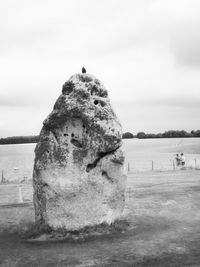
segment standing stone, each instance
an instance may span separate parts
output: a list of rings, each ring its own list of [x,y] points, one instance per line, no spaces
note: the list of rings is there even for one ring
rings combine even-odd
[[[104,222],[109,224],[113,222],[122,215],[125,199],[125,191],[126,177],[123,173],[124,156],[121,149],[122,141],[122,133],[121,126],[110,104],[107,91],[100,81],[92,75],[86,74],[74,74],[63,86],[62,93],[55,104],[53,110],[43,123],[43,127],[40,134],[40,138],[35,150],[35,159],[33,176],[34,192],[35,221],[41,225],[47,225],[54,229],[76,230],[88,226],[97,225]]]

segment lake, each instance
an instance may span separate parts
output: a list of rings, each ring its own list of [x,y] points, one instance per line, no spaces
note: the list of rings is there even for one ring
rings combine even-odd
[[[196,167],[200,167],[200,138],[175,138],[171,139],[167,138],[165,139],[129,139],[123,140],[123,148],[125,152],[126,162],[126,169],[128,164],[131,171],[148,171],[152,169],[152,160],[154,170],[162,171],[165,170],[173,170],[173,162],[175,155],[175,153],[182,152],[185,154],[187,167],[194,168],[196,163]],[[21,181],[24,179],[31,179],[32,175],[33,166],[34,158],[34,149],[37,144],[18,144],[14,145],[4,145],[0,146],[0,171],[2,176],[2,171],[5,178],[9,181]]]

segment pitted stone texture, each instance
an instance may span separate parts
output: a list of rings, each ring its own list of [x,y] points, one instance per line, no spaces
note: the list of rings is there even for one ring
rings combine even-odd
[[[126,177],[123,173],[124,156],[121,149],[122,135],[121,126],[110,104],[107,91],[100,81],[91,75],[85,74],[76,74],[69,79],[63,86],[62,93],[56,102],[53,110],[44,122],[40,135],[40,139],[35,150],[35,160],[33,176],[34,186],[34,201],[36,222],[49,226],[54,229],[62,228],[68,230],[75,230],[88,226],[98,224],[105,222],[110,224],[122,214],[124,206]]]

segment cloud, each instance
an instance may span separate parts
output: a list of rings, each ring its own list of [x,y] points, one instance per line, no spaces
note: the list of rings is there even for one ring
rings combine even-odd
[[[13,108],[9,106],[0,106],[0,131],[1,129],[0,137],[3,137],[19,135],[32,135],[39,134],[40,131],[42,127],[42,123],[45,117],[50,113],[51,109],[46,107],[36,107],[38,108],[30,107],[13,107]]]
[[[188,131],[194,130],[199,128],[198,123],[199,117],[200,107],[197,102],[193,107],[192,100],[185,103],[177,103],[178,101],[169,100],[169,102],[164,101],[152,102],[127,102],[122,105],[116,104],[118,103],[113,103],[114,109],[119,117],[122,123],[123,131],[130,131],[136,133],[140,131],[144,131],[150,133],[154,133],[163,132],[171,129],[180,130],[184,129]]]
[[[185,65],[197,67],[200,67],[200,19],[195,19],[191,19],[186,21],[180,22],[176,25],[175,26],[172,32],[171,41],[171,49],[180,65]]]
[[[33,107],[48,106],[51,101],[51,98],[47,95],[45,98],[45,99],[38,94],[31,94],[28,92],[19,92],[11,95],[5,94],[0,93],[0,106],[3,107],[9,107],[13,109],[17,107]],[[33,90],[34,92],[34,89]]]
[[[130,0],[126,0],[126,6],[121,0],[99,1],[88,0],[83,2],[81,1],[70,1],[68,2],[60,0],[58,5],[57,1],[50,1],[45,0],[41,1],[35,1],[31,4],[23,1],[19,1],[19,5],[12,9],[10,5],[3,4],[0,13],[0,29],[2,41],[0,44],[1,49],[4,53],[18,47],[29,51],[39,56],[46,55],[53,57],[61,56],[71,54],[79,56],[82,53],[88,56],[97,56],[131,48],[139,44],[157,37],[157,29],[167,27],[162,24],[168,24],[167,19],[163,16],[155,16],[155,10],[152,10],[152,4],[157,2],[154,0],[143,0],[139,2]]]
[[[200,98],[198,97],[193,96],[189,95],[183,95],[180,94],[176,95],[172,96],[174,97],[162,98],[158,99],[158,98],[153,100],[153,99],[148,100],[146,99],[142,101],[135,102],[134,105],[143,105],[159,107],[167,107],[172,108],[170,107],[177,108],[192,109],[196,109],[196,108],[200,110]]]
[[[1,56],[0,67],[0,108],[2,107],[4,126],[0,125],[0,129],[13,135],[11,127],[13,116],[18,115],[17,123],[22,122],[24,134],[30,133],[30,129],[37,129],[44,118],[41,109],[50,110],[61,91],[62,84],[73,74],[80,71],[82,66],[102,80],[108,90],[111,101],[125,128],[136,130],[169,128],[177,122],[180,126],[191,127],[199,124],[196,112],[200,95],[199,90],[200,84],[198,67],[199,63],[199,14],[200,2],[195,0],[128,0],[124,1],[120,0],[69,0],[36,0],[31,2],[23,0],[16,1],[10,0],[0,2],[0,52]],[[31,114],[35,114],[31,126],[29,125]],[[181,112],[186,117],[185,121],[181,119]],[[183,68],[191,65],[194,68]],[[194,119],[190,119],[188,114]],[[13,131],[17,131],[14,126]]]

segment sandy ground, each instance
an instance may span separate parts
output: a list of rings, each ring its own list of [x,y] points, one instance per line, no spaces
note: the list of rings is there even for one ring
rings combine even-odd
[[[85,241],[41,242],[30,243],[20,237],[20,231],[29,225],[34,219],[33,207],[32,204],[9,206],[0,207],[0,266],[92,266],[200,266],[200,171],[195,170],[191,171],[179,170],[181,171],[161,172],[135,173],[129,173],[126,201],[125,217],[129,223],[128,229],[123,233],[95,238]]]

